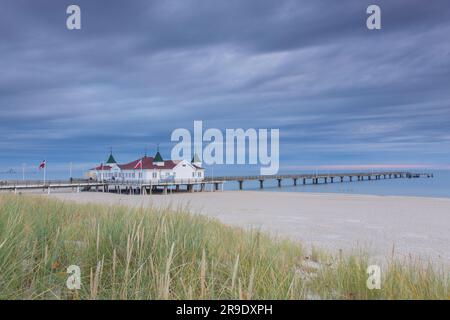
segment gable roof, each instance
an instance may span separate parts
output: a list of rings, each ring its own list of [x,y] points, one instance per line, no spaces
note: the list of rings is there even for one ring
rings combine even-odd
[[[109,170],[113,167],[106,165],[101,165],[97,167],[96,167],[90,170],[95,170],[99,171],[102,170],[104,171]]]
[[[155,158],[151,157],[147,157],[145,156],[144,158],[138,159],[126,164],[120,165],[119,163],[118,167],[122,170],[134,170],[139,161],[142,160],[142,169],[173,169],[178,163],[178,162],[170,160],[164,161],[164,165],[160,166],[156,166],[155,162],[163,162],[161,161],[155,161],[156,157]],[[141,170],[139,169],[141,168],[137,169],[136,170]]]

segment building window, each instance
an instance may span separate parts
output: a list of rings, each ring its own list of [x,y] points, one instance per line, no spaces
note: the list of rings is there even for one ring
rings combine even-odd
[[[153,172],[152,175],[153,178],[157,178],[157,172]]]

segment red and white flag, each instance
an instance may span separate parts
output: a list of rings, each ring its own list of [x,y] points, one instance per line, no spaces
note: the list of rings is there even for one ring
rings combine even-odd
[[[46,165],[46,160],[44,160],[40,163],[39,167],[40,171],[42,169],[45,169]]]
[[[138,169],[138,168],[142,169],[143,165],[142,159],[140,159],[135,166],[134,169]]]

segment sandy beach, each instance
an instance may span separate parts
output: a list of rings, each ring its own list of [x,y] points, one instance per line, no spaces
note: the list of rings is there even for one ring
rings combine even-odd
[[[81,203],[100,203],[112,205],[118,204],[137,207],[187,207],[192,212],[214,217],[227,224],[250,228],[258,228],[276,235],[301,241],[308,248],[315,246],[335,252],[341,249],[346,252],[359,248],[367,251],[373,261],[382,261],[394,254],[398,257],[410,257],[450,265],[450,199],[386,196],[351,195],[339,194],[319,194],[292,192],[228,191],[224,192],[142,196],[121,195],[105,193],[54,193],[49,196],[66,201],[75,201]]]

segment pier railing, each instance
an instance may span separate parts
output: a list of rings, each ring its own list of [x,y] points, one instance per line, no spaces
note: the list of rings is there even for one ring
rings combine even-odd
[[[90,183],[94,184],[99,182],[98,181],[86,179],[69,179],[67,180],[13,180],[1,180],[0,182],[0,186],[22,186],[43,185],[61,185],[74,184],[86,183]]]
[[[420,173],[405,171],[380,171],[378,172],[375,171],[371,172],[346,172],[324,173],[291,174],[271,175],[261,175],[239,176],[225,176],[205,177],[205,181],[212,179],[216,180],[229,181],[261,180],[267,180],[290,179],[300,179],[307,178],[305,179],[319,178],[352,177],[365,176],[363,177],[373,176],[371,177],[380,176],[389,176],[387,175],[396,176],[394,175],[405,177],[422,177],[424,176],[431,177],[434,175],[431,173]]]
[[[58,180],[30,180],[0,181],[0,190],[13,190],[47,188],[49,193],[51,189],[76,188],[86,190],[104,190],[136,189],[154,188],[162,187],[166,190],[175,186],[177,190],[184,185],[190,190],[197,186],[204,190],[206,185],[212,185],[216,191],[227,181],[235,181],[239,183],[239,189],[242,190],[245,181],[258,180],[262,189],[266,180],[277,180],[280,188],[282,185],[282,181],[287,179],[292,180],[294,187],[299,180],[303,184],[309,183],[316,184],[323,183],[348,182],[385,179],[434,177],[433,173],[414,172],[406,171],[371,171],[369,172],[345,172],[323,173],[291,174],[269,175],[227,176],[206,177],[202,179],[196,178],[192,179],[133,179],[100,180],[82,179]]]
[[[297,181],[301,180],[304,185],[309,181],[313,184],[326,183],[334,183],[335,179],[341,182],[347,181],[352,182],[355,180],[359,181],[387,179],[408,178],[433,177],[433,173],[423,173],[404,171],[372,171],[368,172],[346,172],[324,173],[294,174],[270,175],[237,176],[220,176],[214,177],[215,180],[226,181],[235,181],[239,183],[239,189],[242,190],[243,188],[244,181],[258,180],[260,184],[260,188],[262,189],[266,180],[278,180],[278,187],[282,187],[282,181],[288,179],[292,180],[294,186],[297,186]],[[204,179],[207,181],[212,178],[207,178]]]
[[[198,184],[204,182],[210,182],[203,179],[131,179],[127,180],[127,179],[122,180],[121,178],[117,180],[103,180],[103,183],[110,185],[147,185],[145,186],[154,185],[177,185]]]

